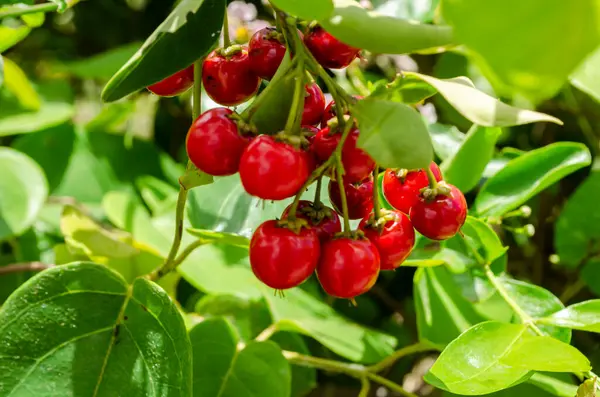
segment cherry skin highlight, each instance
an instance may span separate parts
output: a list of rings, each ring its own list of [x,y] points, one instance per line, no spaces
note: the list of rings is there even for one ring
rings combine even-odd
[[[380,255],[381,270],[394,270],[402,264],[410,254],[415,244],[415,233],[411,222],[407,215],[399,211],[387,211],[383,212],[386,220],[381,228],[369,225],[370,216],[363,218],[359,225],[359,230],[363,231],[364,235],[376,246]]]
[[[215,176],[231,175],[237,172],[243,151],[250,142],[250,139],[240,135],[236,124],[229,116],[233,114],[232,110],[224,108],[215,108],[205,112],[197,118],[189,129],[186,140],[186,147],[189,158],[197,168],[206,173]]]
[[[340,298],[351,299],[368,291],[376,283],[380,268],[380,260],[378,251],[374,244],[367,239],[354,240],[346,237],[329,240],[322,245],[320,258],[317,268],[317,276],[322,287],[329,295]]]
[[[467,212],[467,204],[464,196],[460,190],[453,185],[447,184],[451,192],[447,195],[438,195],[432,200],[427,200],[421,196],[413,206],[410,211],[410,216],[412,224],[417,231],[426,237],[433,240],[445,240],[454,236],[460,229],[466,220]]]
[[[429,184],[426,172],[425,170],[420,170],[410,171],[403,176],[399,176],[396,170],[389,169],[385,171],[383,179],[383,193],[387,201],[396,209],[408,214],[412,206],[418,201],[421,189],[426,188]],[[432,162],[430,168],[438,182],[442,180],[442,174],[436,163]]]
[[[202,76],[203,82],[206,92],[215,102],[225,106],[234,106],[244,102],[256,94],[260,84],[260,79],[251,69],[249,56],[246,48],[242,47],[238,52],[228,56],[220,55],[219,50],[215,50],[205,59],[202,69]]]
[[[308,153],[287,143],[278,141],[270,135],[260,135],[247,146],[242,155],[239,169],[241,180],[246,192],[254,196],[267,200],[280,200],[294,196],[308,179],[313,163]]]
[[[310,228],[301,228],[298,234],[288,228],[279,226],[276,220],[269,220],[260,225],[253,234],[250,244],[249,253],[252,271],[258,279],[268,286],[278,290],[288,289],[299,285],[307,279],[313,273],[316,268],[320,254],[320,243],[316,232]]]
[[[179,95],[183,93],[193,86],[194,82],[194,70],[193,65],[176,73],[154,84],[147,87],[149,91],[159,96],[170,97]]]

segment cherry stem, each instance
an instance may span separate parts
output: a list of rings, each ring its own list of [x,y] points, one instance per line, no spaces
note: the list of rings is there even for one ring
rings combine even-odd
[[[381,207],[379,197],[379,183],[378,179],[379,171],[379,167],[380,166],[376,165],[373,171],[373,202],[374,220],[377,221],[381,216]]]
[[[289,212],[288,213],[288,219],[292,221],[296,220],[296,214],[300,199],[305,190],[318,178],[321,178],[324,172],[334,164],[335,158],[333,154],[329,159],[320,166],[313,171],[307,180],[301,188],[296,195]]]
[[[428,180],[429,184],[429,188],[434,189],[435,189],[438,187],[438,183],[434,174],[430,167],[429,166],[424,169],[427,175]]]
[[[292,104],[290,108],[290,112],[285,127],[286,133],[292,133],[295,135],[301,134],[300,127],[304,105],[304,95],[305,91],[304,86],[304,80],[303,76],[304,72],[304,63],[302,58],[299,59],[295,68],[294,76],[295,80],[294,94]]]
[[[276,87],[288,77],[288,71],[295,67],[298,59],[293,59],[292,61],[287,63],[287,65],[284,65],[284,69],[278,72],[267,86],[256,98],[250,105],[240,116],[246,121],[250,121],[256,112],[261,106],[263,103],[265,98],[269,96],[273,91],[274,93]]]
[[[8,7],[0,13],[0,19],[11,17],[18,17],[34,13],[39,13],[54,12],[59,10],[59,4],[57,3],[52,2],[46,3],[38,4],[26,7],[18,6]],[[68,0],[67,4],[68,9],[76,4],[81,0]]]
[[[349,120],[346,124],[339,142],[332,156],[335,159],[336,177],[339,187],[342,204],[342,212],[344,223],[344,232],[347,236],[351,231],[349,220],[347,199],[343,177],[344,169],[342,159],[342,149],[347,138],[353,126],[353,122]]]
[[[316,208],[320,207],[321,201],[322,180],[323,179],[322,175],[318,177],[317,182],[315,194],[315,197],[313,201],[315,209]]]
[[[229,32],[229,25],[227,7],[225,9],[223,25],[224,48],[229,48],[227,47],[231,46],[231,42]]]

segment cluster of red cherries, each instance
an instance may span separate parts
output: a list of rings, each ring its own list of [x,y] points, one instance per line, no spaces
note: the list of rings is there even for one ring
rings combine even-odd
[[[323,93],[315,81],[306,84],[301,134],[291,134],[285,131],[274,135],[258,134],[254,127],[235,112],[227,108],[217,108],[206,111],[195,120],[187,134],[186,147],[189,158],[199,170],[214,176],[232,175],[239,172],[242,183],[248,194],[267,200],[281,200],[296,196],[294,203],[287,207],[279,220],[269,220],[260,225],[253,234],[250,245],[250,262],[255,276],[271,288],[283,290],[300,285],[315,272],[324,290],[334,297],[351,299],[369,290],[376,281],[380,270],[393,270],[400,266],[410,254],[415,243],[415,229],[432,240],[444,240],[456,234],[466,219],[467,205],[463,194],[455,187],[444,182],[440,170],[434,162],[428,170],[386,170],[383,177],[383,194],[394,210],[380,210],[376,219],[374,212],[374,183],[378,183],[375,161],[356,145],[360,130],[347,115],[345,124],[352,123],[341,149],[342,187],[329,168],[331,178],[328,187],[329,198],[334,208],[327,207],[318,200],[314,202],[299,200],[299,196],[315,178],[311,177],[316,168],[328,161],[337,149],[343,135],[333,100],[327,107]],[[202,77],[206,92],[215,102],[227,106],[240,104],[256,94],[261,79],[269,80],[273,77],[284,57],[286,47],[280,33],[274,28],[265,28],[254,34],[248,46],[232,46],[214,51],[204,60]],[[341,68],[348,66],[361,51],[340,42],[317,25],[302,38],[306,47],[324,68]],[[193,85],[193,73],[186,69],[148,88],[158,95],[176,95]],[[361,219],[357,231],[342,233],[342,223],[339,216],[344,214],[345,207],[348,219]]]

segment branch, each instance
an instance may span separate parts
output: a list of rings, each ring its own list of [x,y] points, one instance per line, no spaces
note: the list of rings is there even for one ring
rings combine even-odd
[[[48,264],[40,262],[29,262],[27,263],[19,263],[11,264],[4,266],[0,266],[0,275],[4,275],[14,273],[26,272],[35,271],[42,271],[57,266],[53,264]]]
[[[25,7],[21,6],[15,6],[7,7],[2,11],[0,11],[0,19],[11,17],[18,17],[29,14],[43,12],[41,13],[53,12],[58,11],[59,7],[58,3],[49,2]],[[67,0],[67,7],[70,8],[76,4],[81,0]]]

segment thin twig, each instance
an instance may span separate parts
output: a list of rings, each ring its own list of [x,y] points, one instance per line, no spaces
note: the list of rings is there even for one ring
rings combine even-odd
[[[43,271],[56,266],[56,265],[52,264],[48,264],[40,262],[28,262],[24,263],[15,263],[0,267],[0,275],[4,275],[8,274],[26,272],[36,272]]]

